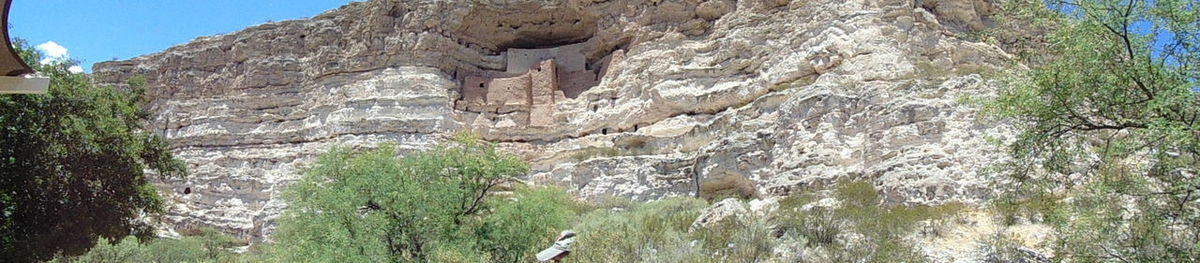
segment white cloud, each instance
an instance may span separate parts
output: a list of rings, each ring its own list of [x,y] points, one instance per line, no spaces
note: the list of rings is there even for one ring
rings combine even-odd
[[[53,41],[48,41],[38,45],[35,47],[42,52],[46,57],[39,62],[43,64],[48,64],[55,60],[60,60],[65,59],[69,57],[68,53],[68,49],[64,47]]]
[[[38,45],[35,47],[45,53],[45,55],[52,57],[62,57],[67,55],[68,49],[64,47],[53,41],[49,41]]]
[[[84,71],[82,67],[78,66],[72,66],[68,68],[68,71],[74,73],[81,73]]]

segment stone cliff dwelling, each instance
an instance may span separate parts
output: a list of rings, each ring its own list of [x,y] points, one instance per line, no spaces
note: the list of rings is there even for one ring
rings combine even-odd
[[[460,98],[455,102],[455,109],[478,113],[491,116],[492,121],[497,121],[499,116],[505,116],[512,119],[516,124],[527,127],[546,127],[554,124],[555,103],[577,97],[585,91],[599,84],[601,78],[608,70],[611,54],[590,65],[583,51],[585,42],[557,47],[536,49],[525,49],[511,48],[499,55],[505,60],[506,71],[493,71],[489,70],[471,73],[461,80]]]

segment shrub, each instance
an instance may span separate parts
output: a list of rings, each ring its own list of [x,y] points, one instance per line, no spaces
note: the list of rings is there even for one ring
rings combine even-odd
[[[460,244],[449,243],[444,245],[436,246],[434,250],[430,253],[429,262],[462,263],[484,263],[489,262],[489,256],[478,251],[474,248],[469,246],[464,246]]]
[[[553,242],[560,230],[566,227],[570,218],[574,217],[574,211],[569,208],[572,204],[572,198],[564,190],[553,188],[526,188],[517,190],[516,200],[501,200],[494,203],[495,211],[484,219],[483,225],[478,230],[477,237],[482,239],[481,244],[482,249],[490,253],[495,262],[530,262],[534,260],[532,256],[546,245]]]
[[[577,162],[599,157],[619,156],[621,153],[617,148],[609,147],[589,147],[577,150],[571,154],[571,159]]]
[[[1071,201],[1060,203],[1053,212],[1069,215],[1071,220],[1055,220],[1050,222],[1059,232],[1054,256],[1083,262],[1106,261],[1153,262],[1194,262],[1200,258],[1200,247],[1196,237],[1200,235],[1200,222],[1193,220],[1180,220],[1187,217],[1195,217],[1193,210],[1188,208],[1188,204],[1177,203],[1174,196],[1157,195],[1135,196],[1121,196],[1113,193],[1151,192],[1145,189],[1133,190],[1149,186],[1147,180],[1128,175],[1104,174],[1104,179],[1088,183],[1071,193]],[[1108,177],[1127,177],[1115,181]]]
[[[1021,218],[1050,217],[1053,219],[1061,219],[1061,204],[1059,204],[1059,198],[1053,195],[1033,193],[1026,198],[1016,198],[1016,195],[1003,196],[992,201],[990,205],[1005,225],[1013,225]]]
[[[674,197],[641,204],[633,204],[616,201],[607,201],[612,208],[593,211],[582,216],[575,227],[580,237],[571,257],[572,262],[758,262],[767,261],[772,255],[772,251],[778,244],[772,224],[763,218],[755,218],[747,221],[739,220],[726,220],[719,224],[689,232],[689,228],[701,211],[708,206],[707,202],[696,198]]]
[[[778,245],[778,240],[773,234],[773,228],[765,218],[754,217],[738,220],[726,220],[721,224],[698,230],[696,237],[704,243],[704,247],[716,262],[759,262],[764,261],[771,256],[773,248]]]
[[[749,199],[754,198],[758,196],[757,190],[754,186],[754,183],[744,176],[733,174],[725,174],[700,184],[700,197],[710,201],[721,200],[728,198]]]
[[[572,215],[571,198],[560,190],[520,188],[511,199],[492,199],[492,193],[499,185],[513,183],[513,178],[526,172],[528,166],[515,156],[498,152],[493,145],[478,141],[474,136],[462,134],[438,148],[397,159],[394,146],[385,145],[377,149],[358,152],[343,148],[337,148],[321,156],[316,164],[304,171],[303,178],[289,188],[286,197],[291,206],[280,219],[275,255],[282,261],[349,261],[356,262],[405,261],[451,261],[472,262],[482,259],[493,262],[515,262],[527,259],[542,245],[540,241],[565,225]]]
[[[182,237],[178,239],[163,238],[159,239],[151,239],[141,242],[133,237],[127,237],[114,243],[107,240],[101,240],[98,244],[85,254],[71,258],[60,256],[56,258],[51,262],[70,262],[93,263],[122,262],[158,262],[162,263],[175,262],[253,262],[248,255],[237,254],[230,251],[233,247],[247,245],[243,241],[227,236],[215,230],[206,228],[195,231],[197,235]]]
[[[697,249],[690,242],[688,229],[701,210],[707,207],[707,203],[701,200],[691,198],[675,197],[647,203],[634,205],[627,209],[608,209],[598,210],[582,215],[574,230],[580,235],[571,256],[573,261],[582,262],[690,262],[679,258],[671,259],[664,258],[660,252],[671,251],[684,251]],[[698,258],[703,258],[702,254],[698,255],[692,254]],[[681,257],[688,255],[676,254]],[[655,258],[658,261],[648,261]]]
[[[805,216],[795,217],[794,229],[811,244],[817,246],[833,244],[839,234],[844,227],[839,219],[835,218],[833,212],[826,208],[815,208],[807,212]]]
[[[833,196],[842,203],[836,207],[813,207],[808,210],[800,209],[816,197],[809,194],[786,198],[782,201],[778,214],[773,218],[774,222],[784,234],[793,234],[804,237],[810,246],[824,249],[828,260],[835,262],[923,262],[928,260],[916,249],[903,239],[913,231],[918,222],[929,220],[938,220],[955,214],[964,207],[959,204],[951,204],[935,206],[905,206],[883,207],[880,204],[881,199],[876,189],[866,181],[838,181],[832,192]],[[858,233],[859,238],[848,239],[838,238],[845,233]]]

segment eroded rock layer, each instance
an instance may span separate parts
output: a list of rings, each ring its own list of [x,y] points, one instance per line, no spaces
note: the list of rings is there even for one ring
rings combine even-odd
[[[98,81],[120,86],[135,77],[147,80],[152,130],[171,139],[173,150],[190,165],[191,177],[160,182],[175,204],[166,219],[177,225],[209,225],[248,237],[264,237],[272,231],[274,218],[286,207],[278,194],[298,177],[297,170],[334,144],[367,147],[393,140],[406,149],[425,149],[449,133],[472,130],[533,162],[532,183],[563,185],[589,200],[618,195],[643,200],[696,193],[704,184],[723,177],[749,182],[757,195],[783,195],[848,177],[872,180],[891,203],[977,202],[991,195],[980,169],[1003,157],[984,137],[1007,134],[1004,128],[976,121],[976,108],[957,102],[962,98],[992,94],[991,82],[978,74],[1008,63],[1008,56],[995,46],[969,41],[956,36],[986,26],[993,5],[983,0],[906,1],[902,0],[484,0],[478,1],[378,0],[353,3],[309,19],[264,24],[226,35],[199,38],[187,44],[130,60],[98,63],[93,72]],[[473,75],[507,71],[512,63],[508,52],[566,47],[576,48],[585,69],[599,79],[547,101],[525,102],[529,110],[474,110],[454,105],[470,95],[463,89]],[[570,82],[560,70],[556,83]]]

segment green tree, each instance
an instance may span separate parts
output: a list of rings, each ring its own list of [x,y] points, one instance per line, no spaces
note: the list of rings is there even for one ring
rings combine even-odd
[[[1008,211],[1030,210],[1041,213],[1060,229],[1059,257],[1083,261],[1182,262],[1200,260],[1200,208],[1195,200],[1200,197],[1200,162],[1200,103],[1196,94],[1200,56],[1200,4],[1192,0],[1078,0],[1074,1],[1016,1],[1017,15],[1037,24],[1052,24],[1057,26],[1045,40],[1045,49],[1030,60],[1030,70],[1016,74],[990,108],[996,115],[1013,120],[1023,131],[1010,146],[1014,161],[1010,170],[1015,183],[1012,195],[997,202]]]
[[[497,200],[492,206],[495,210],[484,219],[476,234],[480,239],[481,250],[491,255],[494,262],[534,262],[533,255],[553,242],[561,230],[569,224],[568,219],[574,217],[574,211],[565,208],[572,207],[571,197],[564,191],[554,188],[539,188],[523,187],[516,191],[516,200],[506,199]]]
[[[537,238],[553,238],[553,229],[564,226],[571,208],[563,206],[569,199],[564,193],[545,190],[521,190],[510,198],[490,198],[495,190],[528,170],[527,166],[517,157],[497,151],[493,145],[481,142],[469,135],[459,135],[453,140],[435,149],[397,158],[396,147],[387,144],[377,149],[358,152],[344,148],[333,149],[305,171],[303,178],[291,186],[285,196],[290,206],[281,219],[275,249],[281,261],[362,262],[448,262],[510,261],[528,256]]]
[[[16,49],[38,72],[51,78],[48,95],[0,95],[0,258],[18,261],[30,261],[46,259],[57,253],[78,254],[93,246],[99,236],[115,240],[131,234],[149,234],[132,220],[142,215],[163,211],[162,201],[146,176],[147,168],[165,176],[181,176],[185,167],[169,153],[167,145],[161,138],[143,130],[141,125],[147,115],[139,106],[140,93],[93,85],[88,76],[67,71],[74,62],[57,62],[46,65],[38,64],[41,55],[23,41],[17,41]]]

